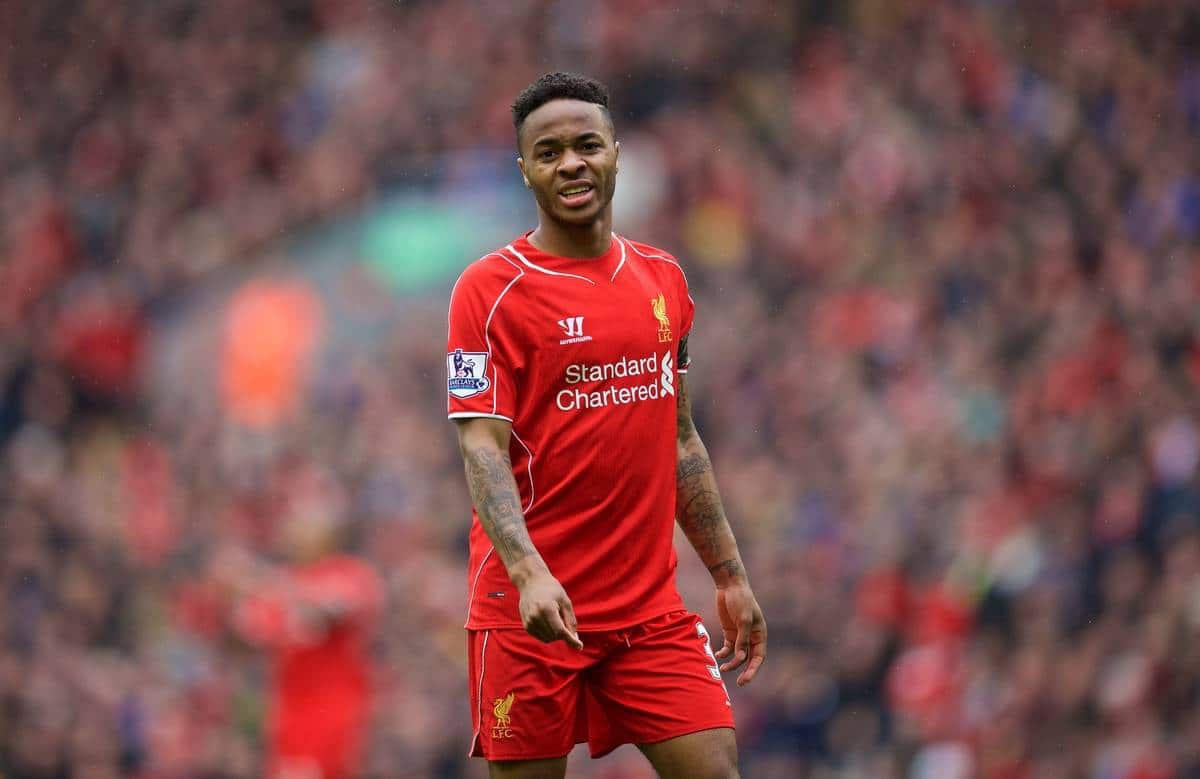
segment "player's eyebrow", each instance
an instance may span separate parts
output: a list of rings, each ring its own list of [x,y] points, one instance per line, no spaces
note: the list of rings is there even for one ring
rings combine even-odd
[[[544,136],[534,141],[533,148],[544,146],[555,146],[562,145],[563,140],[556,136]],[[598,132],[589,130],[579,134],[570,140],[571,143],[576,143],[581,141],[593,139],[603,139],[603,136]]]

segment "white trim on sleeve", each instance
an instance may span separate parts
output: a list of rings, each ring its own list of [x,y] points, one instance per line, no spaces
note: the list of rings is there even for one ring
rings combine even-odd
[[[486,412],[466,411],[462,411],[447,414],[447,419],[478,418],[490,418],[503,420],[511,423],[513,420],[506,416]]]

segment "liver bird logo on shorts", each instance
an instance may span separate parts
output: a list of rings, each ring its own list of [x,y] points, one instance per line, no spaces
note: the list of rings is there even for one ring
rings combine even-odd
[[[667,312],[667,305],[664,294],[660,292],[656,298],[650,300],[653,314],[659,323],[658,338],[660,343],[670,342],[672,339],[671,324]]]
[[[510,712],[515,701],[515,695],[511,692],[503,698],[495,698],[493,712],[497,723],[493,727],[493,738],[498,739],[508,738],[512,736]]]

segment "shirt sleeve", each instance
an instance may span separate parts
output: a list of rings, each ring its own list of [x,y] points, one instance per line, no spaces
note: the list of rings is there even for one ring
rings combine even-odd
[[[512,421],[515,413],[514,374],[520,364],[520,350],[509,323],[510,318],[501,312],[504,302],[519,280],[521,273],[503,260],[486,258],[471,265],[463,272],[451,293],[449,312],[446,364],[449,418],[492,417]]]

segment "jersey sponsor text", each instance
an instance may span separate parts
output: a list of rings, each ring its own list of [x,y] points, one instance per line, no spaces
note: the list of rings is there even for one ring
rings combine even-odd
[[[631,359],[625,356],[615,362],[594,364],[572,363],[565,368],[564,377],[567,384],[572,385],[588,382],[593,383],[646,375],[657,376],[648,383],[631,386],[608,386],[590,391],[570,387],[562,389],[556,394],[556,406],[563,411],[576,411],[635,403],[675,395],[671,353],[667,351],[660,357],[655,352],[646,357]]]

